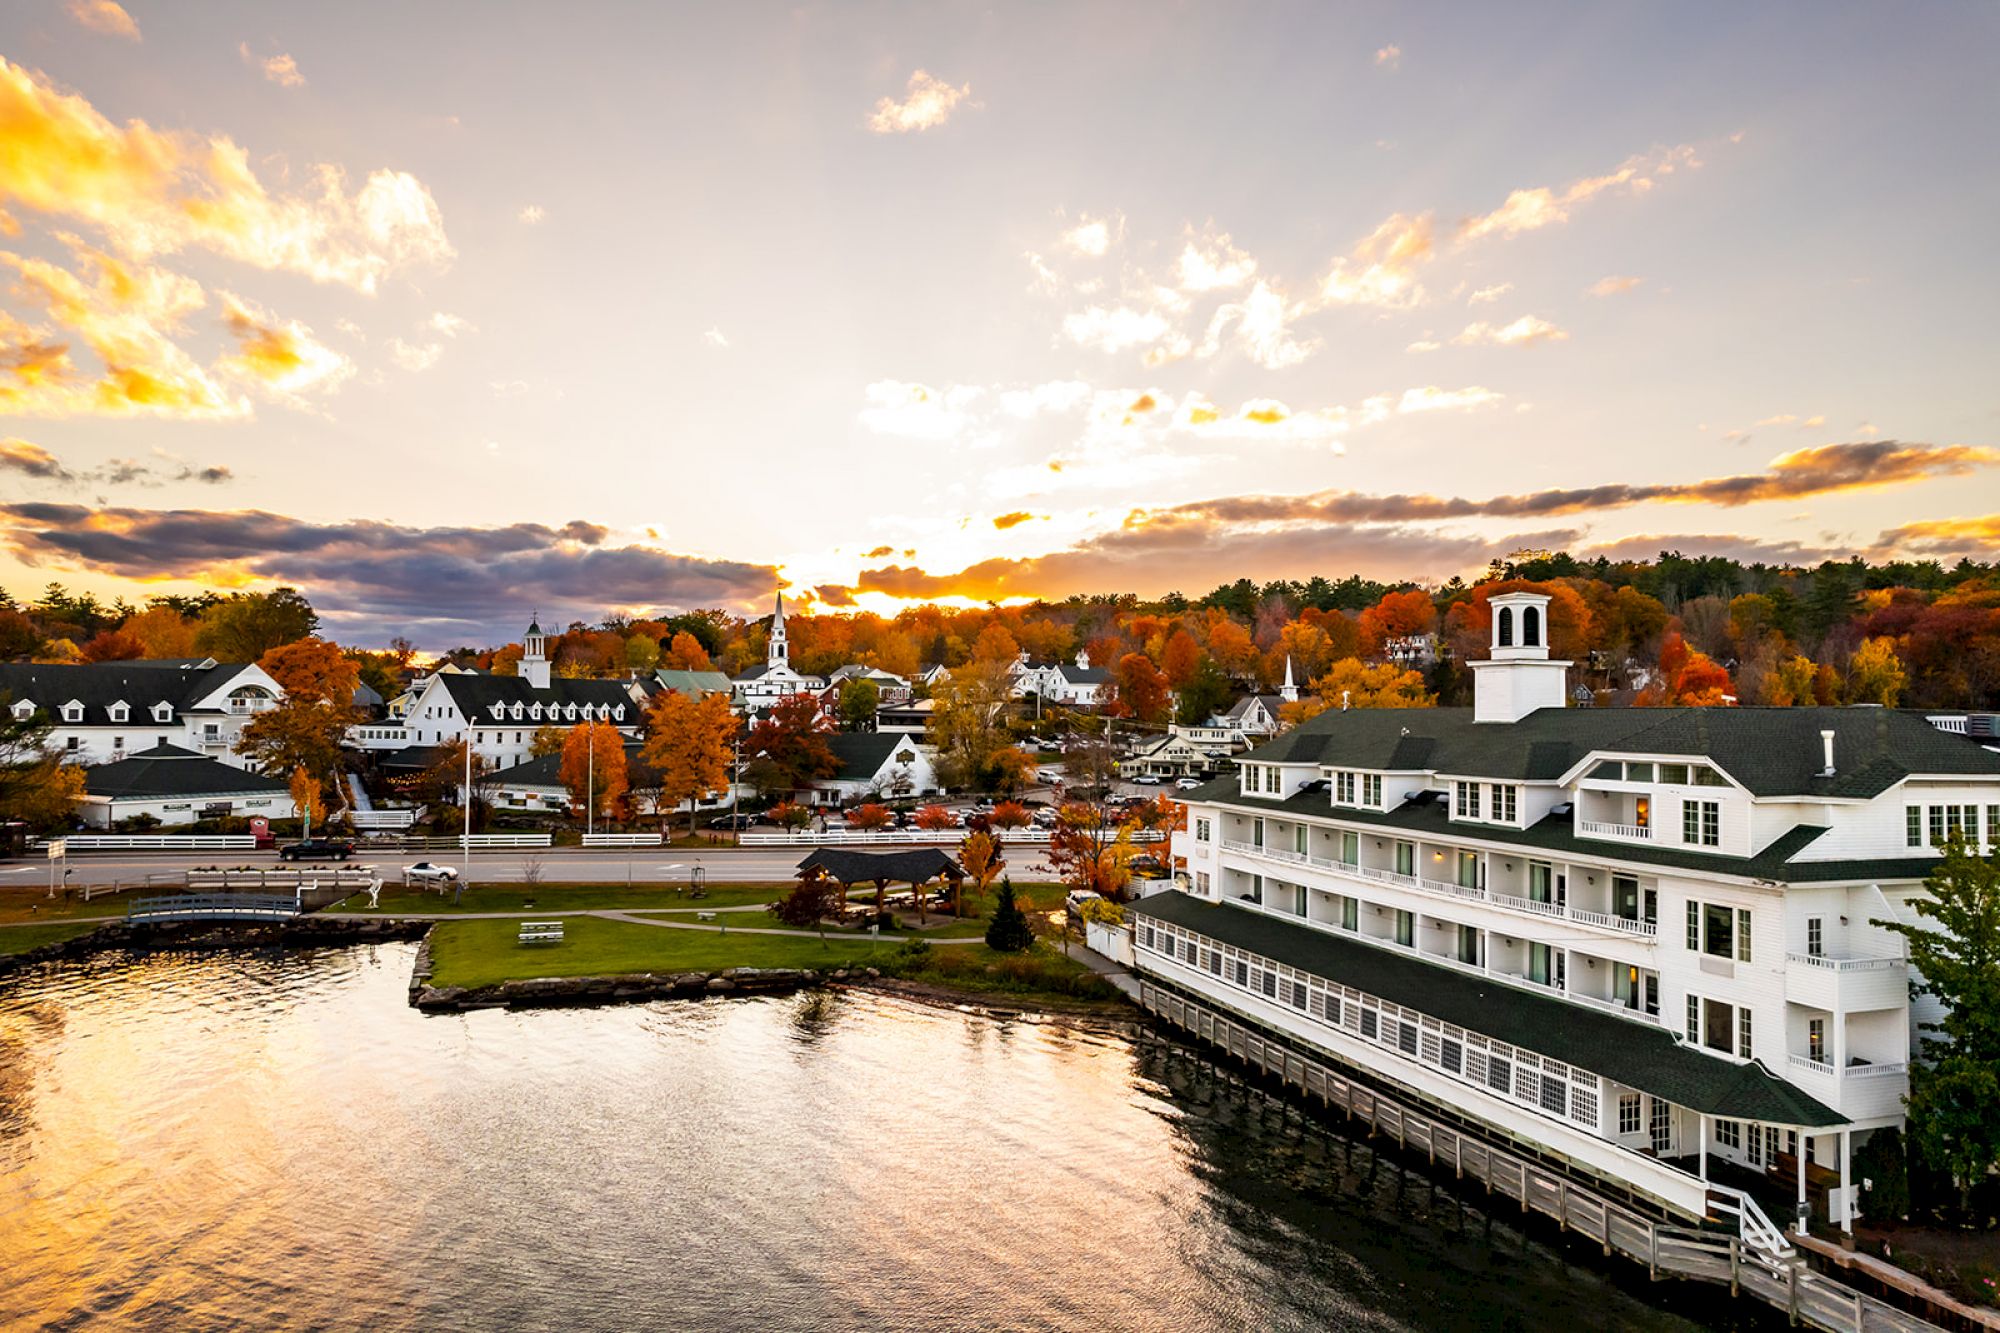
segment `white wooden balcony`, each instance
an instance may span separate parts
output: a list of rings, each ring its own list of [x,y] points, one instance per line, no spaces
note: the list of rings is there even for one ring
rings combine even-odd
[[[1903,1063],[1853,1064],[1842,1070],[1809,1054],[1788,1053],[1787,1079],[1826,1105],[1857,1121],[1898,1114],[1908,1089],[1908,1066]]]
[[[1840,957],[1790,952],[1786,959],[1786,1000],[1809,1008],[1837,1013],[1901,1008],[1908,996],[1908,971],[1906,961],[1899,957]]]
[[[1289,850],[1226,839],[1220,841],[1223,851],[1248,855],[1277,864],[1299,867],[1393,887],[1444,899],[1478,902],[1526,916],[1563,920],[1624,936],[1650,940],[1657,939],[1658,923],[1518,897],[1452,882],[1357,865]]]
[[[1617,839],[1628,841],[1651,841],[1654,832],[1650,826],[1612,823],[1592,820],[1578,820],[1577,830],[1582,836]]]

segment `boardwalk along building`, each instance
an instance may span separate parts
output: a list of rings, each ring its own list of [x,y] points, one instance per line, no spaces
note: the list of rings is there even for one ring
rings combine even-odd
[[[1916,1023],[1931,1000],[1912,1001],[1902,940],[1876,923],[1916,920],[1911,906],[1948,835],[2000,844],[2000,755],[1911,715],[1878,708],[1567,710],[1565,668],[1545,648],[1546,597],[1520,592],[1495,598],[1492,658],[1477,663],[1472,709],[1333,710],[1242,756],[1239,771],[1187,794],[1187,827],[1174,838],[1188,888],[1140,901],[1131,914],[1135,966],[1145,976],[1675,1215],[1703,1216],[1721,1175],[1804,1209],[1811,1195],[1843,1226],[1858,1208],[1851,1149],[1873,1129],[1901,1124]]]

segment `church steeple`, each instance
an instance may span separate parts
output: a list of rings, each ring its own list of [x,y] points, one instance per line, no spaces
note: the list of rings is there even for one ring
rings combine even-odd
[[[1281,690],[1281,699],[1285,702],[1297,702],[1299,697],[1299,692],[1294,680],[1293,663],[1289,654],[1286,659],[1286,667],[1284,680]]]
[[[767,649],[767,667],[788,666],[788,649],[782,591],[776,595],[775,613],[772,620]]]

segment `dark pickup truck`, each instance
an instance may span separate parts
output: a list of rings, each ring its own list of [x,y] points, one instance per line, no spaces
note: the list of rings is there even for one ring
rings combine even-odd
[[[278,857],[286,861],[313,860],[348,860],[354,849],[352,843],[338,840],[314,839],[292,843],[279,848]]]

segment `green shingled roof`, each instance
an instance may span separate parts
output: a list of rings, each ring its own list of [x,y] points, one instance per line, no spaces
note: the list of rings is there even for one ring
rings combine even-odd
[[[1754,794],[1868,799],[1912,774],[2000,776],[2000,755],[1964,736],[1941,732],[1918,714],[1872,707],[1540,709],[1513,723],[1473,723],[1470,708],[1330,710],[1241,757],[1238,762],[1307,763],[1391,772],[1418,770],[1499,780],[1552,782],[1593,752],[1675,755],[1709,759]],[[1823,779],[1822,730],[1835,732],[1835,776]]]
[[[1142,899],[1128,909],[1425,1014],[1472,1032],[1556,1059],[1704,1114],[1790,1126],[1825,1127],[1847,1123],[1840,1114],[1756,1064],[1737,1064],[1686,1045],[1663,1027],[1637,1023],[1561,1000],[1226,903],[1213,904],[1174,890]]]

